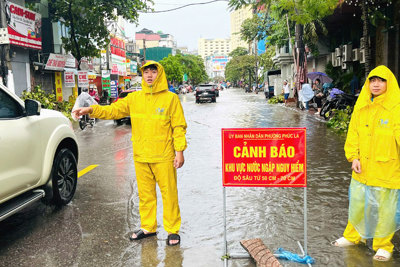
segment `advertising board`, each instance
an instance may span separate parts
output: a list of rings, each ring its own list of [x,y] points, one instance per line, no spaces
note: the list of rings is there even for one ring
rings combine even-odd
[[[8,1],[6,3],[6,9],[7,27],[10,43],[10,44],[28,48],[40,50],[42,48],[41,25],[41,15],[28,9],[24,7]]]

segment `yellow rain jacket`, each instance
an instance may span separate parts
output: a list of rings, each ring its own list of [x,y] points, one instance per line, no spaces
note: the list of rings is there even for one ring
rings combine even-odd
[[[392,72],[385,66],[379,66],[371,71],[362,89],[354,109],[350,123],[345,146],[345,151],[346,157],[350,163],[355,159],[359,159],[361,164],[361,173],[358,174],[353,171],[352,176],[354,179],[368,186],[376,186],[394,189],[400,189],[400,160],[399,156],[400,150],[400,90],[396,79]],[[376,76],[386,79],[387,83],[387,92],[373,99],[369,87],[369,77]]]
[[[108,106],[102,106],[96,105],[92,106],[93,111],[89,116],[102,119],[119,119],[130,115],[132,128],[132,138],[134,154],[134,160],[138,162],[154,163],[161,162],[173,161],[175,157],[175,151],[184,151],[187,146],[185,135],[187,126],[180,101],[177,95],[168,91],[168,85],[164,69],[161,64],[154,61],[148,61],[141,69],[142,73],[144,67],[153,64],[157,65],[158,71],[158,75],[152,86],[148,85],[142,78],[142,90],[130,93],[128,96]]]

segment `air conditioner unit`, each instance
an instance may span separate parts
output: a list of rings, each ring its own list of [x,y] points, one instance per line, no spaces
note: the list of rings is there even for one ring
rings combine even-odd
[[[337,48],[335,48],[335,53],[336,57],[341,57],[341,48],[339,47]]]
[[[349,45],[344,45],[342,51],[342,60],[343,62],[347,62],[352,61],[352,45],[347,44]]]
[[[336,64],[336,56],[334,52],[332,53],[331,53],[330,57],[331,55],[330,60],[333,66]]]
[[[352,60],[355,61],[359,61],[360,59],[360,49],[356,48],[358,49],[352,49]]]
[[[331,53],[331,62],[333,67],[337,67],[336,62],[338,61],[336,60],[337,58],[335,54],[336,53]]]
[[[360,49],[360,63],[362,64],[366,62],[365,49]]]
[[[337,68],[338,67],[342,66],[342,58],[338,57],[337,56],[336,63]]]
[[[343,61],[341,65],[342,69],[347,69],[347,63],[344,62]]]

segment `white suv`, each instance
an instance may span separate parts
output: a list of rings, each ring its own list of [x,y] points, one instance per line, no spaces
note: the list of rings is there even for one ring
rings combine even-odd
[[[30,204],[40,199],[59,205],[64,205],[70,202],[75,193],[77,182],[78,144],[70,122],[66,117],[59,112],[51,110],[41,109],[40,102],[33,100],[27,100],[23,101],[0,83],[0,221],[10,216]]]

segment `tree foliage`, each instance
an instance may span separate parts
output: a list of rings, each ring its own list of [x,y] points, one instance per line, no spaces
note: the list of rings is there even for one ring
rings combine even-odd
[[[230,57],[234,57],[239,56],[246,55],[248,54],[248,50],[246,48],[242,47],[237,47],[237,48],[230,52],[229,55]]]
[[[257,34],[257,39],[260,40],[267,35],[269,42],[273,45],[281,46],[287,43],[288,37],[288,32],[287,17],[289,21],[289,29],[294,36],[294,24],[300,24],[305,26],[304,39],[307,44],[316,43],[318,33],[327,33],[321,21],[322,18],[332,14],[339,2],[336,0],[328,0],[324,1],[314,0],[230,0],[229,5],[232,9],[239,9],[245,6],[250,6],[258,13],[248,20],[242,26],[241,35],[244,40]]]
[[[249,77],[250,75],[252,80],[255,80],[255,57],[250,55],[241,55],[243,56],[238,56],[231,59],[227,64],[225,70],[225,75],[226,79],[232,82],[237,82],[241,80],[243,80],[247,83],[249,83]]]
[[[178,54],[177,56],[169,55],[169,56],[161,60],[160,63],[164,67],[165,73],[166,71],[167,80],[173,82],[182,83],[184,74],[183,67],[179,59],[178,58]]]
[[[272,59],[275,55],[275,47],[273,46],[268,45],[266,48],[266,52],[260,55],[259,56],[259,66],[263,68],[264,72],[274,69],[274,64]]]
[[[53,22],[63,21],[68,30],[68,37],[62,38],[64,48],[72,54],[78,61],[83,57],[93,57],[99,55],[99,49],[104,48],[109,44],[109,32],[106,25],[111,21],[116,21],[119,15],[130,22],[136,22],[138,18],[140,10],[148,9],[148,4],[152,3],[152,0],[62,0],[49,0],[49,9],[51,16]]]
[[[196,85],[207,80],[208,78],[203,61],[201,57],[202,56],[188,55],[181,55],[180,58],[181,64],[182,62],[184,72],[188,75],[189,82],[192,84]]]
[[[159,62],[163,65],[165,70],[168,80],[177,83],[183,83],[183,75],[186,73],[188,76],[189,83],[196,85],[207,80],[208,78],[202,58],[199,56],[178,54],[174,56],[170,55]]]

